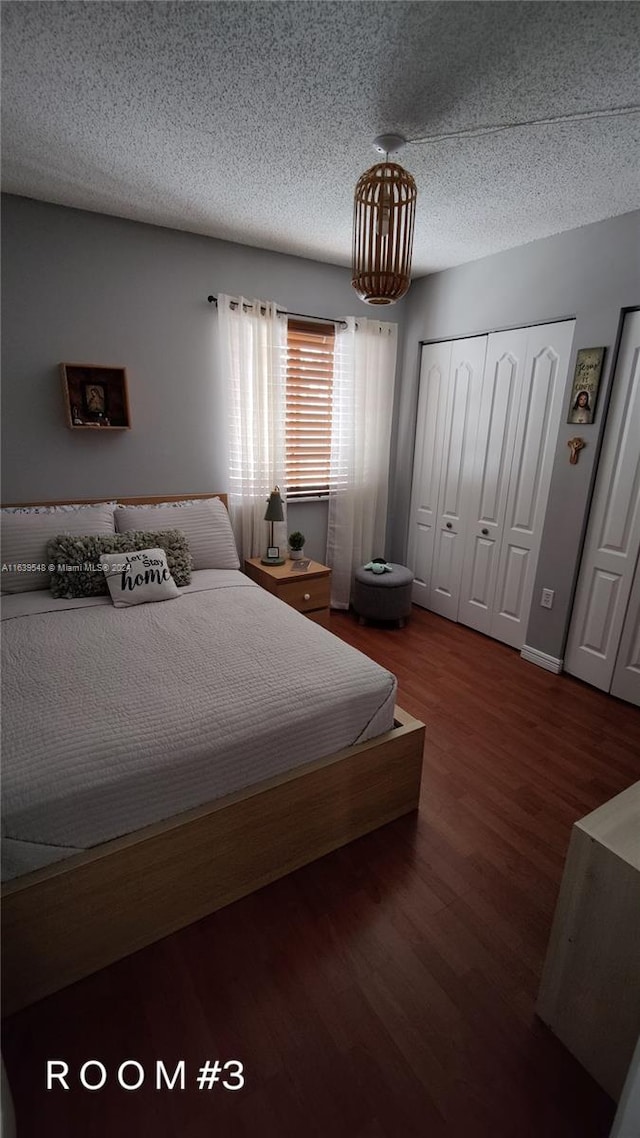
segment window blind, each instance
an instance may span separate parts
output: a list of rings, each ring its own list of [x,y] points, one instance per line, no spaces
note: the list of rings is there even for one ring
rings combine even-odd
[[[289,319],[287,341],[286,422],[286,460],[287,498],[292,499],[327,494],[330,482],[331,439],[335,333],[333,324],[321,324]]]

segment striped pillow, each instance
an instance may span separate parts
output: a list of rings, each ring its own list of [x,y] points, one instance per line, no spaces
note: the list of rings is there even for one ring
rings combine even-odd
[[[48,567],[47,545],[52,538],[60,534],[106,535],[115,533],[114,514],[114,502],[88,506],[36,507],[5,508],[0,511],[1,559],[0,590],[4,593],[15,593],[49,588],[50,574]]]
[[[212,498],[172,503],[134,506],[118,506],[115,511],[116,528],[118,532],[141,531],[147,532],[168,529],[178,529],[186,536],[193,559],[193,569],[238,569],[240,565],[231,523],[226,509],[220,498]]]

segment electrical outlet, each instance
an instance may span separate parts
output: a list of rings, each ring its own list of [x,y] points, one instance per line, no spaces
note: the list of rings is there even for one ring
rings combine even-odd
[[[553,608],[554,595],[555,597],[554,590],[547,588],[543,588],[542,591],[540,603],[541,607],[549,609]]]

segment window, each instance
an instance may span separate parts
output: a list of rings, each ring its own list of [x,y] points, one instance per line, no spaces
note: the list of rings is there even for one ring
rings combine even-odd
[[[329,489],[330,473],[335,330],[333,324],[321,324],[289,319],[287,341],[286,424],[286,471],[288,499],[327,495]]]

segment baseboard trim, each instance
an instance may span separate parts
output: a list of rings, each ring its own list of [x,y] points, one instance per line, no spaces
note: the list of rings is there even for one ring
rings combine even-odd
[[[562,673],[563,668],[563,660],[549,655],[526,645],[521,649],[521,657],[527,661],[556,674]]]

